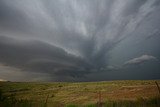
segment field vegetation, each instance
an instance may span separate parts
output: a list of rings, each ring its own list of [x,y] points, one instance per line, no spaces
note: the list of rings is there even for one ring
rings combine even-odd
[[[69,82],[0,82],[0,107],[160,107],[160,94],[154,80],[127,80],[125,81],[113,81],[91,82],[79,82],[75,83]],[[160,80],[156,80],[158,84],[160,84]]]

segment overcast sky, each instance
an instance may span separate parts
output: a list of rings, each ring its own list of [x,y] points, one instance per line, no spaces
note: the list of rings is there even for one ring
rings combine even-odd
[[[128,79],[160,79],[160,11],[160,0],[0,0],[0,79],[15,81],[94,81]]]

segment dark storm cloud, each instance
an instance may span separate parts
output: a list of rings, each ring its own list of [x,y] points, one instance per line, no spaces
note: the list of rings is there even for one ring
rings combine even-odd
[[[12,7],[12,3],[8,3],[4,1],[6,0],[1,0],[0,3],[0,22],[1,26],[0,24],[1,29],[7,30],[11,30],[16,31],[14,30],[19,30],[26,31],[24,30],[29,29],[29,26],[25,16],[24,17],[24,13],[21,13],[21,11],[19,9],[15,8]]]
[[[152,30],[154,31],[150,33],[146,38],[146,39],[150,39],[154,37],[160,36],[160,31],[158,29],[154,29],[156,30]]]
[[[150,16],[157,18],[157,22],[151,22],[147,25],[156,25],[160,17],[159,15],[155,15],[152,13],[157,13],[160,9],[159,0],[114,0],[58,0],[54,1],[50,0],[20,0],[0,0],[0,34],[5,36],[0,36],[0,62],[22,69],[24,71],[41,72],[45,72],[61,79],[66,77],[66,80],[71,77],[75,77],[79,78],[83,77],[87,74],[100,71],[108,66],[109,66],[110,53],[109,52],[116,47],[119,43],[132,36],[139,35],[135,33],[143,32],[145,33],[141,36],[142,38],[147,31],[143,30],[139,31],[136,29],[146,26],[144,22],[148,20],[147,18]],[[153,28],[159,30],[159,24]],[[152,21],[155,19],[148,19]]]
[[[11,38],[6,38],[8,37],[1,36],[0,39],[0,50],[1,48],[0,54],[0,58],[1,62],[10,66],[17,67],[24,71],[31,71],[36,72],[47,73],[58,76],[62,75],[69,76],[77,77],[78,76],[82,76],[87,73],[89,72],[85,70],[87,70],[91,66],[87,63],[82,58],[69,54],[62,49],[49,44],[34,40],[27,41],[23,40],[19,41],[15,39]]]

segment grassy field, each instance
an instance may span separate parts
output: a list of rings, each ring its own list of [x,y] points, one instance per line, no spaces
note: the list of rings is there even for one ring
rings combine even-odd
[[[121,81],[87,82],[70,83],[66,82],[0,82],[0,107],[11,107],[9,106],[18,107],[98,107],[96,106],[103,107],[136,107],[134,106],[143,107],[160,107],[160,97],[159,92],[154,80],[149,80],[145,81],[141,80],[130,80],[128,81]],[[159,84],[160,84],[160,80],[156,80]]]

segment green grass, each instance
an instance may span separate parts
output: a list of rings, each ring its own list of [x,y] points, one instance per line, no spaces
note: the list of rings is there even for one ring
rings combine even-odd
[[[133,101],[127,100],[115,101],[109,100],[102,103],[101,102],[101,106],[100,107],[160,107],[160,97],[156,97],[148,99],[138,98],[137,100]],[[83,105],[83,106],[84,107],[99,107],[98,104],[96,103],[97,104],[93,104]],[[82,106],[74,104],[70,104],[70,105],[65,106],[67,107],[82,107]]]
[[[63,82],[0,82],[0,107],[36,107],[89,107],[97,107],[98,97],[98,92],[100,91],[102,95],[102,103],[103,107],[132,107],[132,105],[135,107],[142,107],[140,106],[147,107],[156,107],[160,106],[160,99],[158,95],[159,94],[157,88],[155,84],[155,81],[151,80],[146,81],[142,80],[135,81],[131,80],[129,81],[120,81],[88,82],[71,83]],[[157,82],[160,83],[159,79]]]
[[[9,96],[7,96],[3,95],[3,93],[0,89],[0,107],[34,107],[34,106],[38,107],[36,106],[41,107],[47,107],[47,105],[43,102],[35,102],[31,100],[23,99],[20,100],[16,99],[14,94],[13,94]]]

